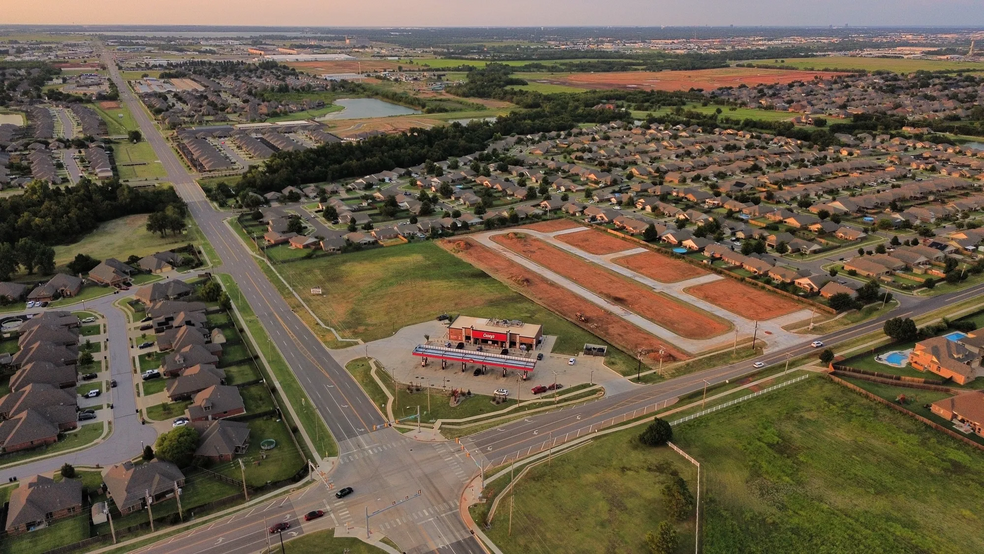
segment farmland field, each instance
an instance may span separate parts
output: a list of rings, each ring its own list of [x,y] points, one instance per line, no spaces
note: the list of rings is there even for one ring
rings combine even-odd
[[[760,321],[774,318],[791,313],[804,308],[795,301],[728,278],[724,278],[713,282],[683,289],[686,293],[721,307],[731,312],[751,320]]]
[[[628,352],[647,350],[655,352],[664,347],[669,356],[665,360],[690,358],[688,354],[676,347],[665,342],[566,289],[487,248],[478,244],[471,239],[441,241],[441,246],[449,250],[459,257],[480,268],[541,305],[549,306],[563,317],[573,319],[578,312],[585,318],[579,325],[614,345]],[[635,371],[634,367],[615,369],[622,372]]]
[[[585,231],[564,234],[554,237],[559,241],[589,253],[597,255],[603,255],[630,250],[638,246],[620,239],[610,234],[591,229],[585,229]]]
[[[708,90],[729,86],[736,87],[742,85],[751,86],[813,80],[815,76],[831,77],[838,74],[812,71],[782,70],[747,68],[723,68],[688,71],[638,72],[575,73],[549,80],[553,84],[594,89],[630,89],[684,91],[694,88]]]
[[[873,552],[979,552],[984,550],[984,530],[976,524],[978,507],[984,502],[984,460],[980,453],[896,412],[869,401],[822,378],[815,378],[674,428],[674,442],[702,464],[702,545],[706,554],[788,552],[868,553]],[[672,453],[664,448],[648,449],[639,455],[638,428],[604,437],[570,454],[555,457],[551,466],[540,466],[518,484],[512,537],[507,534],[507,519],[501,511],[488,534],[506,552],[564,551],[595,552],[595,536],[620,537],[632,546],[659,520],[659,502],[650,501],[651,486],[622,487],[622,475],[648,480]],[[595,521],[610,517],[603,500],[635,507],[639,501],[646,507],[634,512],[644,523],[633,527],[622,523],[595,529]],[[617,500],[605,494],[609,481],[621,495]],[[597,517],[583,518],[578,514],[598,508]],[[615,550],[641,552],[642,548],[621,547]],[[480,517],[484,506],[472,509]],[[605,483],[593,488],[584,483]],[[516,527],[532,531],[515,533]]]
[[[672,283],[699,277],[708,273],[686,262],[679,260],[650,251],[638,254],[616,258],[611,261],[615,263],[640,274],[663,283]]]
[[[909,73],[917,71],[923,71],[984,70],[984,62],[973,62],[942,60],[932,60],[889,58],[871,58],[838,56],[834,57],[804,58],[779,60],[779,64],[795,69],[830,70],[839,70],[843,71],[858,70],[876,71],[880,70],[901,73]],[[777,60],[755,60],[747,63],[753,63],[775,65]]]
[[[535,238],[523,237],[515,233],[492,236],[492,241],[535,262],[541,266],[567,278],[611,301],[685,338],[704,339],[721,335],[731,329],[731,323],[668,296],[655,293],[650,289],[588,262],[584,259],[563,251]]]

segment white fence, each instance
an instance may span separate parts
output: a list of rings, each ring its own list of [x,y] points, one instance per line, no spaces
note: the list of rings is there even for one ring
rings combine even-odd
[[[670,422],[671,426],[675,426],[697,418],[732,406],[745,401],[801,381],[807,379],[810,375],[804,375],[789,381],[774,385],[756,392],[701,411]]]

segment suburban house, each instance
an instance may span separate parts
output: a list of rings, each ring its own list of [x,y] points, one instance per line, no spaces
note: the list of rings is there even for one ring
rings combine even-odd
[[[26,363],[11,376],[9,383],[10,390],[14,392],[21,390],[33,383],[44,383],[59,388],[68,388],[76,386],[77,380],[77,371],[75,365],[62,365],[44,361]]]
[[[161,252],[146,256],[138,261],[138,266],[143,270],[152,273],[161,273],[171,271],[180,266],[180,255],[167,251]]]
[[[182,370],[178,377],[170,381],[166,388],[166,393],[170,401],[186,399],[212,386],[224,384],[225,372],[210,364],[199,364]]]
[[[175,279],[168,279],[168,280],[147,285],[140,288],[136,291],[135,298],[146,305],[149,305],[155,302],[165,300],[173,300],[187,296],[193,292],[193,288],[188,284],[183,281]]]
[[[952,380],[957,384],[964,385],[977,378],[981,369],[979,356],[960,343],[941,336],[932,338],[916,343],[910,357],[910,364],[919,371],[928,371]]]
[[[83,502],[81,480],[65,479],[58,483],[47,477],[37,475],[22,483],[10,493],[5,529],[8,534],[17,534],[43,528],[53,521],[81,513]]]
[[[6,282],[0,282],[0,299],[4,299],[8,302],[15,302],[21,300],[25,295],[29,286],[18,283]]]
[[[214,385],[194,395],[193,403],[187,408],[188,418],[193,422],[202,421],[207,421],[240,415],[245,413],[245,406],[238,387],[222,385]]]
[[[19,413],[11,418],[0,421],[0,452],[7,453],[25,450],[57,442],[59,428],[41,413],[32,409],[30,409]]]
[[[136,269],[116,259],[111,258],[104,261],[91,270],[88,275],[89,280],[101,285],[118,286],[129,280],[131,275],[136,272]]]
[[[246,423],[226,420],[210,421],[193,424],[199,432],[200,438],[200,443],[195,455],[216,462],[222,462],[231,461],[234,457],[245,453],[249,446],[250,429]]]
[[[863,257],[856,257],[844,264],[844,269],[848,271],[854,270],[857,274],[867,277],[878,277],[890,273],[890,269],[883,265],[867,259]]]
[[[183,326],[167,330],[157,335],[157,345],[160,351],[175,350],[181,350],[190,345],[202,346],[212,354],[220,357],[222,350],[221,342],[223,338],[220,330],[214,330],[210,333],[207,329],[190,326]]]
[[[967,425],[978,435],[984,436],[984,391],[973,391],[964,393],[932,403],[931,411],[938,416],[949,421],[955,421]]]
[[[140,465],[135,465],[129,461],[108,468],[102,476],[110,495],[120,512],[124,515],[143,509],[148,497],[155,503],[171,497],[176,493],[177,489],[185,485],[185,477],[173,463],[156,460]]]
[[[20,414],[27,411],[36,411],[61,430],[69,430],[77,427],[77,396],[74,388],[63,389],[42,383],[33,383],[18,391],[10,393],[0,399],[0,419],[11,419]]]
[[[79,293],[82,287],[82,279],[74,276],[58,273],[46,283],[37,287],[29,293],[28,300],[37,301],[51,301],[61,297],[74,297]]]
[[[819,289],[820,296],[828,299],[837,294],[846,294],[853,296],[856,291],[835,281],[831,281],[826,283],[823,287]]]
[[[194,344],[190,344],[165,356],[162,362],[162,373],[168,377],[175,377],[179,375],[182,370],[201,364],[209,364],[213,365],[218,363],[219,358],[203,345]]]

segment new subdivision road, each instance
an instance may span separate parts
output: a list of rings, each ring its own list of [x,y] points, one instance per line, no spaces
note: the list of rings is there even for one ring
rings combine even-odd
[[[752,360],[679,377],[570,409],[531,417],[480,433],[464,441],[474,457],[463,461],[461,451],[448,443],[427,444],[413,442],[389,427],[377,430],[385,421],[378,408],[369,400],[351,376],[331,356],[314,333],[295,315],[225,220],[230,215],[215,210],[120,75],[113,59],[106,53],[104,59],[125,103],[168,173],[168,180],[173,184],[205,236],[222,260],[222,271],[231,275],[276,347],[281,352],[339,444],[339,463],[328,484],[355,487],[353,496],[336,502],[331,488],[307,489],[290,497],[290,510],[277,509],[276,516],[294,518],[305,510],[327,507],[334,526],[365,529],[365,514],[388,508],[370,519],[371,532],[391,537],[406,552],[483,552],[455,509],[466,479],[477,472],[473,459],[484,465],[498,465],[566,442],[619,422],[653,411],[655,406],[686,394],[751,373],[756,360],[771,365],[814,351],[806,344],[789,347]],[[268,520],[262,510],[245,511],[213,525],[205,538],[201,530],[175,535],[142,551],[160,553],[250,552],[266,546],[258,537]],[[916,316],[982,294],[984,284],[959,292],[924,300],[916,306],[895,310],[904,316]],[[821,338],[831,347],[879,329],[888,315]],[[307,409],[306,404],[292,397],[294,409]],[[248,535],[233,547],[231,540],[248,531]]]

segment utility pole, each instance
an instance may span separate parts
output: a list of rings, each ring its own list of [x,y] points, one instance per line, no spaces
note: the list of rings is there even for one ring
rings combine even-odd
[[[175,498],[177,502],[177,505],[179,513],[179,520],[183,521],[183,515],[180,498],[181,490],[177,486],[176,481],[174,485],[174,490]]]
[[[270,534],[267,529],[267,519],[268,518],[264,517],[264,535],[266,536],[268,545],[267,552],[271,552]]]
[[[816,310],[815,306],[811,312],[811,318],[809,327],[809,331],[812,331],[814,326],[814,318]]]
[[[145,490],[145,503],[146,501],[149,516],[149,520],[151,528],[151,532],[154,533],[154,525],[152,511],[151,507],[152,499],[149,494],[149,490]]]
[[[420,412],[420,407],[418,404],[417,409],[417,430],[419,433],[420,429],[420,421],[421,417]]]
[[[706,392],[708,384],[708,382],[706,379],[702,379],[704,383],[703,395],[702,402],[702,409],[703,411],[706,400]]]
[[[695,530],[695,554],[699,554],[700,550],[699,546],[700,538],[700,481],[701,474],[700,472],[701,466],[699,462],[697,464],[697,486],[696,507]]]
[[[661,347],[660,346],[659,352],[660,356],[659,365],[659,369],[658,371],[660,375],[661,376],[665,377],[662,370],[665,352],[665,348]]]
[[[789,365],[790,361],[790,357],[791,357],[790,353],[787,353],[786,356],[786,363],[784,373],[788,373]]]
[[[282,530],[278,532],[279,537],[280,535],[281,550],[282,554],[285,554],[284,542],[282,536],[283,532]]]
[[[247,485],[246,487],[245,470],[243,461],[240,457],[239,462],[241,467],[241,471],[243,486],[244,498],[247,503],[249,501],[248,496]]]
[[[758,322],[756,319],[753,333],[753,337],[751,349],[754,351],[755,349],[757,334]]]
[[[117,543],[116,535],[111,513],[107,502],[104,509],[104,513],[107,515],[110,527],[114,545]]]
[[[513,492],[510,496],[509,524],[508,527],[508,536],[512,536],[511,535],[512,524],[513,518],[514,498],[515,492]]]
[[[738,326],[735,326],[735,335],[733,352],[733,356],[735,356],[737,352],[737,348],[738,338],[739,329]]]
[[[887,298],[888,300],[889,293],[886,291],[884,296],[883,299],[882,309],[884,309],[887,303]]]

